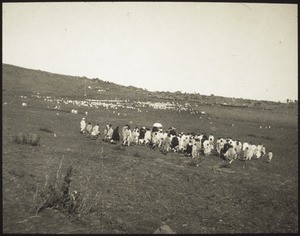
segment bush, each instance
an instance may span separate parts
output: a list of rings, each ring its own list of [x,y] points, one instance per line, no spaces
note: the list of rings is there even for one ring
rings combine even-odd
[[[40,128],[40,132],[41,131],[49,133],[54,133],[51,129],[45,128]]]
[[[230,164],[226,162],[227,163],[221,163],[219,167],[220,168],[231,168],[231,165]]]
[[[42,138],[39,135],[30,133],[29,134],[25,134],[21,133],[17,135],[15,135],[13,136],[12,141],[17,143],[20,144],[28,144],[32,146],[36,146],[39,145],[40,138]]]
[[[120,145],[116,145],[114,149],[117,150],[125,152],[124,151],[126,150],[125,147],[119,144]]]
[[[193,159],[187,164],[190,166],[197,166],[197,163],[195,159]]]
[[[53,208],[61,211],[62,212],[66,212],[69,214],[78,214],[82,199],[79,194],[75,191],[70,191],[71,176],[72,172],[72,167],[69,167],[63,181],[60,189],[55,185],[49,185],[44,191],[40,193],[40,197],[41,197],[43,201],[42,205],[38,208],[36,213],[38,214],[39,213],[43,210],[47,208]]]
[[[49,208],[51,209],[55,209],[70,216],[78,218],[83,217],[88,214],[92,212],[94,207],[98,205],[97,199],[99,195],[99,191],[94,195],[89,191],[90,180],[93,174],[92,175],[92,171],[86,178],[87,179],[85,184],[86,190],[82,192],[74,190],[71,190],[71,186],[73,170],[72,166],[69,167],[65,176],[60,181],[60,171],[62,167],[62,163],[64,158],[64,155],[60,162],[54,181],[52,180],[51,184],[48,184],[49,175],[46,175],[46,181],[44,187],[40,189],[37,188],[34,197],[35,202],[33,203],[36,209],[36,215],[45,209]]]
[[[136,154],[135,152],[133,156],[136,157],[140,157],[140,155],[137,151]]]

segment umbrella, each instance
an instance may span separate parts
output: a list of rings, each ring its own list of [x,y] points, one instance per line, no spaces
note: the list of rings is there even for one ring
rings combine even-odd
[[[160,123],[155,123],[154,122],[153,127],[161,128],[162,126],[162,124]]]

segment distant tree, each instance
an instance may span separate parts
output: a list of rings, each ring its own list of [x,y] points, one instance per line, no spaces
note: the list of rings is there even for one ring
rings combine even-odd
[[[256,106],[260,106],[261,105],[261,101],[258,101],[253,104]]]

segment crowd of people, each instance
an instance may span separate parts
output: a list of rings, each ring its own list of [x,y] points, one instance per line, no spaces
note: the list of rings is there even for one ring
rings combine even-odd
[[[118,126],[113,129],[112,125],[110,124],[105,127],[102,137],[103,141],[115,144],[120,143],[125,146],[138,145],[145,145],[152,149],[159,148],[162,153],[166,154],[169,152],[182,153],[193,158],[199,157],[201,155],[207,156],[214,153],[231,163],[238,158],[249,162],[253,158],[258,159],[266,154],[266,147],[261,143],[257,144],[250,142],[242,142],[239,140],[233,140],[230,138],[217,138],[216,142],[213,134],[208,135],[205,133],[200,134],[192,133],[177,132],[175,127],[171,127],[165,131],[160,127],[153,126],[152,128],[141,127],[141,128],[136,127],[131,130],[130,125],[124,125],[120,131],[119,126]],[[93,126],[90,122],[86,123],[85,118],[82,118],[80,125],[80,133],[87,133],[91,139],[96,139],[100,137],[99,123]],[[267,153],[268,159],[269,164],[273,157],[272,149]]]

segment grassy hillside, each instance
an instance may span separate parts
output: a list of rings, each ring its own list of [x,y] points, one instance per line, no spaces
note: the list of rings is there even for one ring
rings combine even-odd
[[[38,70],[27,69],[11,65],[2,64],[2,68],[3,88],[8,92],[17,92],[32,93],[37,92],[41,94],[46,94],[55,96],[84,97],[86,93],[88,98],[99,98],[104,97],[113,98],[116,96],[122,97],[125,95],[130,96],[130,93],[142,91],[132,87],[125,88],[127,87],[117,85],[109,82],[96,79],[89,79],[85,77],[80,77],[63,75],[46,72]],[[105,90],[103,91],[97,91],[99,90]]]
[[[17,92],[29,93],[38,92],[41,94],[46,94],[55,96],[76,97],[80,98],[85,97],[99,99],[131,99],[143,101],[147,100],[156,101],[192,102],[202,104],[209,104],[239,107],[254,107],[260,109],[268,109],[282,107],[296,107],[298,104],[280,104],[269,101],[257,101],[248,99],[232,98],[228,98],[214,95],[208,96],[197,94],[193,94],[178,92],[173,93],[165,91],[160,91],[152,92],[132,86],[122,86],[96,78],[90,78],[57,74],[36,70],[28,69],[6,64],[2,64],[2,70],[3,88],[8,92]]]
[[[49,234],[64,233],[97,233],[152,233],[159,227],[166,224],[179,234],[258,233],[298,233],[298,109],[294,105],[265,102],[255,106],[252,100],[246,107],[247,100],[187,94],[162,92],[151,92],[131,87],[125,87],[102,81],[54,74],[7,65],[3,65],[2,117],[3,119],[2,152],[3,233]],[[180,132],[213,133],[216,137],[230,137],[244,141],[265,144],[267,152],[272,149],[274,156],[271,163],[266,162],[267,156],[249,161],[235,160],[230,166],[214,153],[207,156],[202,155],[194,159],[183,154],[169,152],[165,155],[158,150],[141,145],[127,146],[111,144],[102,140],[104,126],[111,123],[113,127],[126,125],[151,127],[154,122],[161,122],[164,129],[173,125]],[[80,207],[75,213],[59,204],[37,211],[55,197],[55,193],[60,192],[70,167],[72,170],[69,185],[70,193],[78,192]],[[62,102],[68,100],[84,101],[88,98],[103,99],[129,99],[134,101],[122,101],[117,108],[101,106],[80,106],[76,104]],[[83,116],[91,123],[100,125],[101,136],[96,140],[90,139],[88,135],[79,132],[79,122]],[[19,133],[40,135],[39,145],[33,146],[16,142],[15,138]],[[150,106],[137,107],[136,101],[168,102],[181,109],[156,109]],[[70,114],[71,109],[78,109],[79,115]],[[61,105],[59,110],[54,109],[53,105]],[[28,103],[26,107],[20,106],[24,102]],[[85,82],[87,89],[82,87]],[[220,105],[225,102],[230,105]]]

